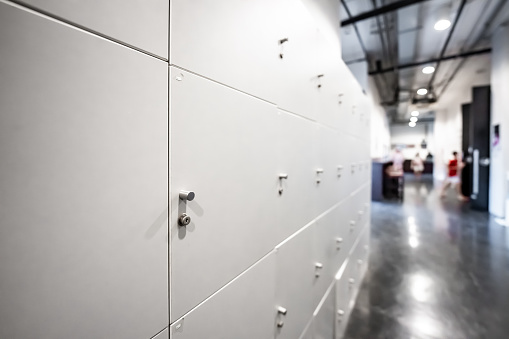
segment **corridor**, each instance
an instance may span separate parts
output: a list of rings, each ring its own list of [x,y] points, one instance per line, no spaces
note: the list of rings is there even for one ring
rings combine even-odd
[[[372,219],[371,250],[369,268],[350,320],[345,339],[447,339],[508,338],[509,325],[509,230],[495,222],[487,213],[470,210],[468,203],[459,203],[451,190],[446,198],[441,200],[430,176],[424,177],[418,182],[412,176],[406,177],[404,202],[372,202]]]

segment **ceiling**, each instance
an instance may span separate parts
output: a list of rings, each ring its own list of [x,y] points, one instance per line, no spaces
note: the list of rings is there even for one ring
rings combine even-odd
[[[395,10],[350,24],[342,27],[341,32],[343,60],[348,64],[367,60],[370,74],[374,79],[384,107],[392,122],[408,121],[412,110],[419,110],[422,118],[433,119],[435,112],[448,103],[457,92],[467,90],[461,87],[461,82],[471,86],[479,78],[489,77],[490,69],[490,38],[496,28],[509,19],[509,1],[504,0],[340,0],[342,5],[341,22],[353,18],[361,14],[392,5],[415,3]],[[433,28],[436,21],[446,16],[452,23],[451,27],[439,32]],[[423,74],[422,69],[426,66],[436,67],[434,74]],[[440,59],[472,52],[479,54],[445,60]],[[428,95],[416,95],[419,88],[428,88]]]

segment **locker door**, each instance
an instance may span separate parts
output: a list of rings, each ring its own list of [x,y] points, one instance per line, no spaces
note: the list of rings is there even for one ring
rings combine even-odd
[[[278,198],[277,148],[274,141],[278,138],[276,107],[270,104],[187,72],[170,67],[171,105],[171,265],[172,271],[171,284],[172,322],[227,283],[274,248],[282,239],[278,239],[276,206]],[[180,191],[193,191],[196,197],[191,202],[180,198]],[[192,219],[188,226],[179,226],[178,219],[184,212]]]
[[[343,170],[344,180],[346,183],[346,191],[347,195],[351,194],[358,186],[358,182],[357,178],[359,175],[359,170],[356,162],[358,149],[357,140],[350,134],[345,133],[342,138],[345,146],[345,155],[344,166]]]
[[[346,328],[348,321],[350,311],[349,308],[349,289],[348,266],[349,262],[345,261],[341,268],[336,276],[336,293],[335,297],[336,301],[335,328],[335,338],[339,339],[343,338],[343,334]]]
[[[315,214],[319,215],[339,202],[345,194],[344,183],[342,176],[343,169],[340,168],[344,150],[344,145],[340,146],[340,135],[334,130],[328,127],[318,126],[318,133],[317,152],[318,156],[318,168],[316,168],[316,173],[317,209]]]
[[[344,117],[341,107],[342,103],[342,91],[341,83],[344,79],[343,69],[341,66],[341,56],[339,48],[333,44],[318,30],[316,36],[317,54],[316,52],[317,62],[317,67],[319,74],[323,74],[320,84],[321,86],[318,91],[317,108],[317,120],[321,123],[330,127],[336,130],[341,130]]]
[[[327,293],[324,297],[323,303],[320,306],[315,313],[313,324],[314,330],[314,334],[313,339],[330,339],[334,338],[335,322],[335,303],[336,299],[335,292],[335,284],[333,283],[327,291]]]
[[[172,0],[171,38],[172,44],[170,62],[175,65],[253,95],[272,102],[276,102],[275,84],[280,78],[279,68],[281,61],[279,55],[283,46],[278,42],[285,37],[281,32],[283,23],[289,12],[284,11],[283,6],[286,0],[246,0],[242,1],[226,0],[202,0],[196,1]]]
[[[317,278],[313,292],[315,306],[320,301],[333,280],[339,266],[338,262],[340,258],[345,256],[342,250],[344,243],[343,237],[340,233],[338,228],[341,210],[343,210],[341,204],[319,218],[314,226],[314,260],[322,266],[317,272]]]
[[[287,0],[278,0],[282,5],[283,11],[280,18],[283,27],[282,36],[289,40],[281,46],[281,53],[283,57],[280,61],[278,69],[279,79],[273,83],[277,86],[275,93],[276,95],[275,102],[279,108],[305,117],[312,120],[317,120],[317,114],[316,107],[322,78],[317,65],[317,45],[316,40],[317,28],[310,14],[303,4],[299,1]]]
[[[288,179],[281,179],[279,183],[282,190],[278,197],[278,223],[277,232],[280,232],[279,238],[283,240],[313,220],[316,215],[317,173],[317,156],[316,152],[317,128],[315,123],[284,111],[279,111],[277,124],[279,133],[278,142],[278,173],[288,175]]]
[[[274,339],[274,318],[277,311],[274,307],[275,283],[275,251],[271,253],[246,271],[225,287],[183,317],[174,322],[171,326],[172,339],[204,339],[247,338]]]
[[[0,216],[0,298],[2,302],[0,313],[0,338],[149,338],[168,325],[167,245],[168,185],[168,76],[167,63],[6,3],[0,3],[0,71],[3,87],[0,93]]]
[[[346,207],[345,210],[344,217],[342,221],[343,225],[341,226],[345,228],[345,242],[348,247],[348,252],[350,252],[355,241],[357,237],[358,232],[358,228],[361,227],[358,223],[357,216],[355,209],[355,195],[350,195],[344,202]]]
[[[346,201],[342,201],[332,212],[329,222],[331,222],[333,231],[332,234],[332,255],[331,259],[332,263],[331,267],[332,271],[331,272],[332,276],[335,276],[337,272],[345,260],[348,255],[349,250],[348,239],[348,234],[349,230],[348,225],[348,219],[345,223],[345,216],[348,206]]]
[[[312,291],[317,279],[316,274],[315,262],[313,259],[313,223],[283,243],[276,248],[276,306],[286,308],[287,314],[281,319],[283,322],[281,327],[277,327],[275,338],[280,339],[291,339],[298,338],[303,332],[316,307],[313,302],[313,295]]]
[[[120,0],[96,1],[84,0],[63,1],[57,0],[23,0],[21,2],[45,12],[96,32],[166,59],[168,58],[168,48],[169,0],[152,0],[148,1]]]

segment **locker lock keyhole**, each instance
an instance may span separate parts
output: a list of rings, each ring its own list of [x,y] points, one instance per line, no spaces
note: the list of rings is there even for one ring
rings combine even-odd
[[[178,221],[179,225],[182,226],[186,226],[190,224],[191,220],[190,216],[189,216],[185,213],[183,213],[179,216]]]

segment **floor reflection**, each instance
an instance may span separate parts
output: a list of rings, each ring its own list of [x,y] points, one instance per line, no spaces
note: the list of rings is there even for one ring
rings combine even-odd
[[[345,338],[350,339],[443,339],[505,339],[509,336],[509,229],[496,223],[487,213],[471,211],[467,203],[458,202],[453,194],[445,199],[439,199],[431,177],[424,176],[419,180],[409,177],[405,178],[404,202],[372,203],[372,230],[370,267],[350,319]]]

